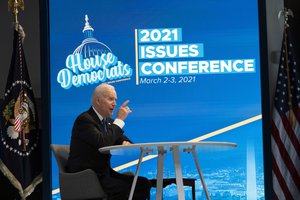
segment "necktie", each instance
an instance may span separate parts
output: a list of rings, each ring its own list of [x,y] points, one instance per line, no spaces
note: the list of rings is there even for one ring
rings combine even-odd
[[[103,117],[102,124],[105,131],[106,132],[107,132],[107,128],[106,119],[104,118]]]

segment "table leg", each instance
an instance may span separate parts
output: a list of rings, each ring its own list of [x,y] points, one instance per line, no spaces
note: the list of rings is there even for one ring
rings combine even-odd
[[[164,159],[164,155],[166,152],[163,147],[158,147],[158,156],[157,171],[157,175],[156,192],[156,200],[162,200],[163,181],[163,171]]]
[[[195,150],[195,147],[194,149],[193,147],[192,152],[196,166],[197,166],[197,168],[200,178],[203,188],[204,189],[207,200],[210,200],[210,198],[206,184],[201,170],[199,161],[198,160]]]
[[[128,200],[132,200],[136,184],[140,169],[141,164],[143,157],[143,156],[146,151],[145,149],[141,148],[141,152],[138,163],[135,175],[133,181],[131,188],[130,193]]]
[[[179,153],[179,147],[177,146],[172,146],[172,148],[174,163],[175,170],[176,182],[178,195],[178,199],[181,200],[185,200],[183,185],[182,173],[180,160]]]
[[[192,199],[195,200],[196,200],[196,195],[195,186],[195,182],[193,182],[192,189]]]

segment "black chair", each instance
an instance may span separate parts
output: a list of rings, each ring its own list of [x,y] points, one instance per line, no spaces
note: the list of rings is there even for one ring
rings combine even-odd
[[[194,178],[183,178],[182,181],[183,179],[183,184],[184,186],[188,186],[192,187],[192,199],[195,200],[196,200],[195,182],[197,180]],[[163,188],[164,188],[169,185],[174,184],[176,184],[176,178],[164,178],[163,181]],[[151,187],[155,187],[156,189],[157,185],[157,179],[152,179],[150,180],[149,180]]]
[[[61,200],[75,200],[98,199],[105,200],[107,196],[104,191],[98,179],[96,174],[93,170],[89,169],[80,172],[74,173],[68,173],[65,168],[69,153],[70,150],[69,145],[64,145],[52,144],[50,145],[56,159],[59,171],[59,181]]]

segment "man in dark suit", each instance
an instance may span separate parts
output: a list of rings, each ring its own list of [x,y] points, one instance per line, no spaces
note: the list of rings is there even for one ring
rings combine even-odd
[[[89,168],[95,171],[98,175],[100,181],[105,191],[108,195],[108,200],[128,200],[130,190],[133,180],[133,176],[119,173],[113,170],[110,165],[111,154],[100,154],[98,149],[102,147],[114,145],[124,145],[131,144],[131,142],[123,133],[124,120],[131,111],[127,105],[129,100],[125,101],[118,110],[115,121],[111,117],[116,107],[117,93],[112,85],[102,84],[95,88],[92,97],[92,107],[87,111],[78,116],[73,126],[70,148],[70,153],[67,165],[67,170],[70,172],[77,172]],[[142,177],[138,177],[133,199],[138,200],[144,200],[148,197],[150,189],[150,185],[147,178]]]

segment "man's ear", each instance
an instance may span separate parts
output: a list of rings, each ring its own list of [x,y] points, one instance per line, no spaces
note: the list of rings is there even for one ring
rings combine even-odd
[[[101,102],[101,97],[97,97],[96,102],[98,104],[102,103]]]

